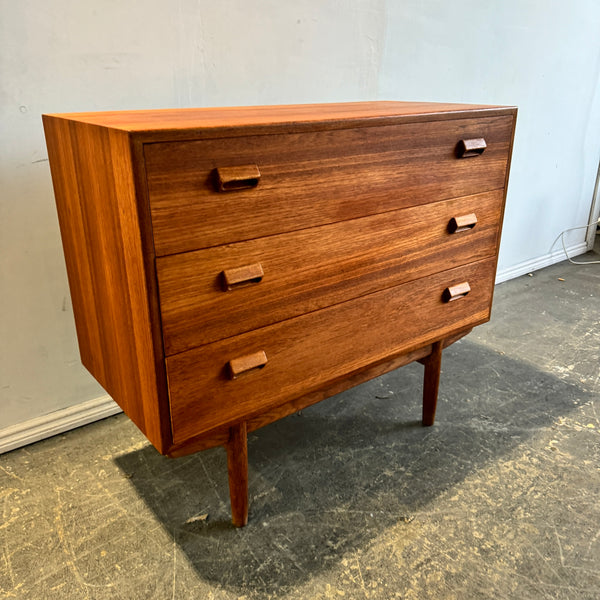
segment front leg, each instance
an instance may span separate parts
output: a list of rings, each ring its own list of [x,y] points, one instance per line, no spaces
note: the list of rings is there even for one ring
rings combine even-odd
[[[424,367],[425,365],[423,392],[423,426],[430,426],[434,424],[436,410],[441,367],[441,362],[443,345],[443,341],[439,341],[432,344],[432,353],[423,359]]]
[[[247,430],[246,421],[230,428],[230,432],[229,439],[226,445],[227,453],[228,470],[232,520],[233,524],[238,527],[246,526],[248,519],[248,463],[247,440]]]

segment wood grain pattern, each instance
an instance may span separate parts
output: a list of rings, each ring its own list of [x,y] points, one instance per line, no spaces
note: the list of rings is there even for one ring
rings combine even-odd
[[[403,208],[503,188],[512,122],[508,116],[473,119],[295,134],[261,136],[146,145],[145,153],[156,253],[161,256],[322,225]],[[214,171],[217,167],[256,163],[261,171],[260,185],[253,189],[218,194],[214,188]],[[455,144],[467,134],[485,135],[489,147],[483,155],[467,160],[456,159]]]
[[[318,128],[331,129],[364,126],[389,125],[399,122],[416,122],[455,119],[479,114],[488,115],[513,115],[517,112],[515,107],[422,102],[372,101],[365,102],[242,107],[230,107],[144,110],[134,111],[115,111],[59,114],[52,116],[135,133],[139,139],[146,142],[164,139],[198,139],[204,137],[237,136],[242,135],[279,132],[286,133]]]
[[[254,417],[260,412],[317,389],[343,375],[347,375],[394,355],[409,351],[430,342],[489,319],[489,302],[494,275],[492,258],[437,274],[318,311],[167,358],[167,369],[170,386],[173,435],[175,444],[225,423]],[[251,353],[263,349],[270,359],[265,368],[238,380],[229,380],[226,366],[231,357]],[[472,292],[460,302],[443,303],[441,297],[444,288],[465,280],[472,282]]]
[[[164,452],[171,443],[168,425],[161,418],[161,400],[159,396],[155,366],[155,354],[162,352],[153,345],[152,332],[155,325],[151,322],[145,270],[130,144],[128,136],[121,132],[45,117],[44,122],[59,219],[73,304],[82,362],[157,448]]]
[[[448,269],[496,254],[498,239],[498,222],[502,208],[502,190],[486,193],[304,230],[157,259],[157,265],[166,355],[171,355],[223,338],[228,337],[437,272],[442,264]],[[248,263],[260,264],[263,275],[259,284],[224,292],[219,273]],[[448,233],[448,223],[454,216],[476,211],[479,221],[477,228],[457,235]],[[252,269],[249,276],[258,272]]]

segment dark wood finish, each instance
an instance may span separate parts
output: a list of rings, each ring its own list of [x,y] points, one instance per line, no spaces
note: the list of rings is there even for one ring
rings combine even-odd
[[[423,402],[422,421],[424,426],[429,426],[433,425],[435,418],[441,369],[441,364],[443,345],[443,340],[433,343],[431,353],[424,362],[425,368],[423,390]]]
[[[499,235],[498,222],[502,208],[503,191],[495,191],[310,229],[182,254],[158,258],[157,264],[166,355],[171,355],[207,343],[277,322],[435,273],[441,263],[450,268],[495,255]],[[263,265],[265,275],[259,284],[224,293],[219,273],[231,266],[250,262]],[[447,225],[451,216],[477,209],[480,222],[474,230],[457,236],[448,234]],[[244,277],[259,275],[253,267]]]
[[[216,170],[217,191],[224,192],[253,188],[258,185],[261,175],[257,166],[253,164],[247,165],[227,167],[217,167]]]
[[[415,360],[425,363],[423,424],[434,422],[442,349],[489,317],[516,115],[516,108],[423,103],[371,102],[342,104],[46,115],[44,122],[82,361],[160,451],[174,457],[222,444],[227,450],[233,524],[245,525],[248,512],[247,433],[359,383]]]
[[[487,147],[486,141],[483,137],[474,139],[460,140],[457,147],[457,154],[459,158],[466,158],[480,156],[485,151]]]
[[[156,252],[161,256],[322,225],[403,208],[503,188],[512,122],[508,116],[426,123],[277,135],[154,144],[147,145],[145,155]],[[214,190],[212,173],[218,165],[254,162],[260,167],[261,178],[259,187],[222,194]],[[458,141],[466,132],[485,134],[488,144],[486,153],[474,161],[458,160],[453,152]]]
[[[236,527],[241,527],[247,524],[248,518],[248,467],[247,434],[246,423],[243,422],[230,428],[229,438],[226,446],[230,495],[232,518],[232,522]]]
[[[487,259],[366,296],[207,345],[167,358],[174,440],[176,444],[222,424],[252,418],[258,413],[327,384],[336,378],[357,371],[394,354],[399,354],[457,331],[488,320],[494,259]],[[270,359],[266,368],[232,381],[227,366],[232,357],[253,353],[262,349]],[[466,279],[471,282],[473,290],[462,302],[442,303],[443,289]]]

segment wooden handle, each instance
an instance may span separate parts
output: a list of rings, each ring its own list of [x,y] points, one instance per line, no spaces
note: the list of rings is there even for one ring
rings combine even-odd
[[[442,300],[445,302],[449,302],[457,300],[466,296],[471,290],[470,286],[468,282],[464,282],[453,286],[447,287],[444,291],[442,295]]]
[[[262,369],[266,364],[268,359],[264,351],[259,351],[252,354],[230,360],[228,364],[229,372],[229,376],[232,380],[237,378],[241,375],[256,369]]]
[[[457,145],[456,152],[458,158],[462,158],[475,157],[480,155],[483,153],[487,146],[484,138],[475,138],[471,139],[464,139],[459,141]]]
[[[218,191],[223,192],[247,189],[257,187],[261,176],[258,166],[255,164],[247,165],[228,167],[218,167],[216,170],[216,181]]]
[[[258,283],[262,280],[264,273],[261,263],[256,263],[248,265],[227,269],[222,272],[223,287],[225,291],[230,291],[237,288],[252,284]]]
[[[474,228],[477,223],[477,218],[475,212],[470,214],[456,217],[454,217],[450,220],[448,224],[448,230],[450,234],[458,233],[469,230]]]

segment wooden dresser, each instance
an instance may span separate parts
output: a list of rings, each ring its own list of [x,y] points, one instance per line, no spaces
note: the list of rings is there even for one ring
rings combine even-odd
[[[423,424],[433,424],[443,348],[489,318],[516,114],[516,108],[430,103],[369,102],[359,103],[238,108],[163,110],[45,115],[43,119],[82,362],[161,453],[174,457],[221,444],[227,448],[233,523],[245,525],[248,513],[247,432],[415,359],[424,363]]]

